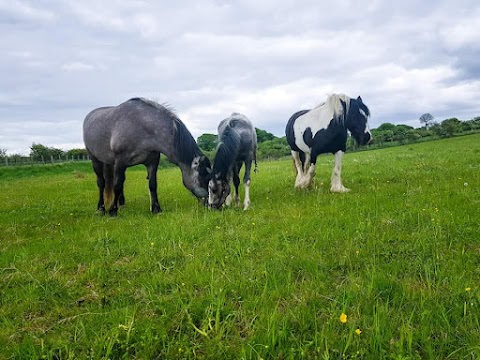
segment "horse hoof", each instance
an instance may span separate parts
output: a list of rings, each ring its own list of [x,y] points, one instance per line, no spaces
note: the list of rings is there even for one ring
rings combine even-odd
[[[108,211],[110,212],[109,213],[110,217],[117,217],[117,211],[116,209],[112,209]]]
[[[159,207],[155,207],[151,209],[151,211],[153,214],[157,214],[162,212],[162,209]]]
[[[346,193],[350,191],[350,189],[348,188],[346,188],[342,186],[341,188],[332,188],[329,190],[333,193]]]

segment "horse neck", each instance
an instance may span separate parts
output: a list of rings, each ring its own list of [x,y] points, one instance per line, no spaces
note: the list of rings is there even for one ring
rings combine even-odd
[[[171,154],[172,161],[176,163],[181,169],[191,169],[193,159],[197,156],[202,156],[203,154],[190,133],[182,122],[178,120],[174,123],[175,129],[175,133],[173,143],[173,154]]]
[[[240,144],[240,138],[238,134],[232,132],[226,136],[222,136],[222,140],[217,148],[217,152],[214,161],[213,170],[214,174],[220,174],[222,179],[226,180],[231,169],[233,165],[236,160],[239,150]]]

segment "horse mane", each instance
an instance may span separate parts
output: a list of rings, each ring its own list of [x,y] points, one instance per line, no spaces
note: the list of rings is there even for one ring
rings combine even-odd
[[[326,106],[333,110],[334,116],[334,120],[338,122],[344,122],[349,115],[350,111],[354,108],[362,109],[367,117],[370,116],[370,112],[367,106],[361,101],[357,99],[353,99],[344,94],[331,94],[325,102],[317,106],[316,109],[322,106]]]
[[[137,100],[142,102],[159,110],[173,121],[174,127],[174,146],[178,152],[178,160],[182,163],[190,165],[194,157],[203,155],[195,140],[183,122],[179,118],[169,104],[160,104],[152,100],[141,98],[133,98],[130,100]]]
[[[240,135],[235,131],[231,125],[232,122],[236,121],[235,117],[230,119],[228,119],[224,130],[220,137],[219,142],[214,160],[213,169],[213,173],[216,174],[220,173],[222,180],[227,178],[230,167],[236,160],[240,145]],[[232,116],[237,115],[235,112]]]

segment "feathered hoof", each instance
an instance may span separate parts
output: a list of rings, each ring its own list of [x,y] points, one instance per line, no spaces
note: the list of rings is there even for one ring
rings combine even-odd
[[[300,189],[306,189],[310,188],[313,184],[314,183],[307,178],[301,178],[300,180],[296,181],[295,186],[295,188]]]
[[[333,187],[329,190],[333,193],[345,193],[350,192],[350,189],[348,188],[346,188],[343,186],[339,187]]]

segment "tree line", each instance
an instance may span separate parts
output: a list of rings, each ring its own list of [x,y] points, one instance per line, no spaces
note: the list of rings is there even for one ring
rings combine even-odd
[[[367,147],[376,148],[398,145],[420,141],[425,141],[465,134],[480,132],[480,117],[476,117],[470,120],[463,121],[456,118],[451,118],[438,122],[429,112],[419,117],[420,122],[423,126],[416,128],[406,125],[387,122],[372,130],[373,140]],[[39,144],[33,143],[30,148],[30,153],[28,157],[18,154],[8,155],[5,149],[0,149],[0,165],[32,163],[45,163],[89,159],[86,149],[79,148],[66,151],[60,149]],[[256,128],[258,145],[257,152],[257,159],[274,159],[290,155],[290,148],[285,137],[278,137],[264,130]],[[197,138],[198,145],[209,157],[213,158],[217,144],[217,134],[205,133]],[[347,150],[357,150],[357,145],[350,136],[347,143]]]
[[[50,163],[68,161],[88,160],[88,154],[86,149],[76,148],[65,151],[54,147],[49,147],[41,144],[33,143],[30,148],[30,152],[28,156],[17,154],[8,155],[5,149],[0,149],[0,165],[19,165],[37,163]]]
[[[472,120],[462,121],[456,118],[452,118],[446,119],[438,123],[431,114],[427,113],[418,118],[423,126],[416,128],[404,124],[383,123],[377,128],[371,130],[373,137],[372,141],[366,148],[377,148],[436,139],[440,138],[451,137],[456,135],[480,132],[480,117],[476,117]],[[257,152],[257,159],[279,158],[290,155],[290,148],[285,137],[277,137],[270,133],[264,130],[256,128],[258,145]],[[198,145],[208,154],[213,156],[217,143],[217,135],[208,133],[200,136],[197,140]],[[357,146],[353,138],[349,137],[347,144],[347,150],[356,150]]]

